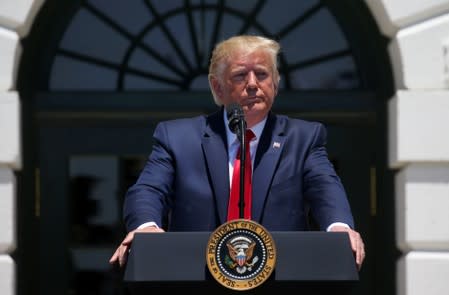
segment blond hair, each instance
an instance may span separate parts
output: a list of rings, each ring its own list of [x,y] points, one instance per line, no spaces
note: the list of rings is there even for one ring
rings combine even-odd
[[[228,64],[229,59],[232,58],[235,53],[240,53],[250,54],[256,51],[261,50],[265,51],[270,54],[272,61],[272,72],[274,83],[277,89],[280,79],[280,75],[279,75],[277,58],[280,50],[280,44],[274,40],[265,37],[249,35],[238,35],[240,36],[235,36],[218,43],[214,49],[210,60],[208,80],[216,105],[222,105],[213,88],[211,80],[216,79],[222,84],[222,76]]]

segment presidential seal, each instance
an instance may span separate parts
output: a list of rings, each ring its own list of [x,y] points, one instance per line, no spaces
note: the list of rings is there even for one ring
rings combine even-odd
[[[233,290],[242,291],[252,289],[261,285],[269,278],[275,266],[276,256],[276,250],[274,241],[270,233],[262,226],[254,221],[243,219],[236,219],[223,224],[212,233],[207,244],[206,259],[208,268],[212,276],[223,286]]]

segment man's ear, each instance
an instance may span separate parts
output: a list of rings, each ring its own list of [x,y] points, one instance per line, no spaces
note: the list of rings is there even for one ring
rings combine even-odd
[[[220,100],[223,94],[222,86],[221,86],[220,82],[217,78],[213,77],[212,76],[211,81],[210,79],[211,85],[216,95]]]

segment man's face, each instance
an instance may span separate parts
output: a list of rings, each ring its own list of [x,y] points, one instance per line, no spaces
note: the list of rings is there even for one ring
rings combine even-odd
[[[212,84],[216,93],[219,97],[222,103],[226,106],[232,103],[237,103],[241,105],[244,110],[247,126],[251,127],[262,120],[268,113],[272,106],[277,92],[277,87],[273,80],[272,61],[269,54],[263,51],[257,51],[251,54],[236,53],[229,61],[228,66],[224,72],[222,82],[216,81]]]

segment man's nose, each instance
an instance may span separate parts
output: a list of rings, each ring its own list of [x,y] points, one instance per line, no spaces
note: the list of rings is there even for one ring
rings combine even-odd
[[[248,80],[247,84],[248,88],[253,88],[257,87],[257,80],[256,76],[254,72],[249,72],[248,75]]]

